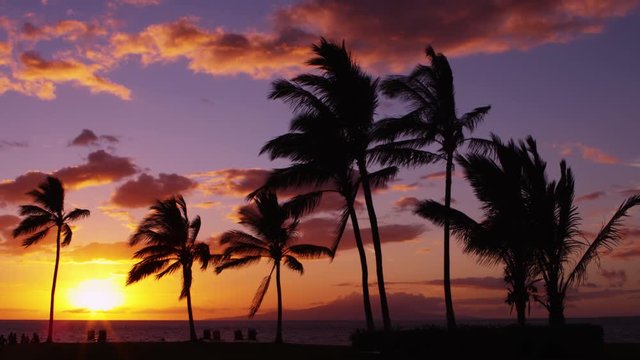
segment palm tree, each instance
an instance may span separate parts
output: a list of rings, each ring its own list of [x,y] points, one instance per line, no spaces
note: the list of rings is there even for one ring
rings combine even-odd
[[[351,222],[360,262],[363,300],[363,307],[368,330],[374,330],[374,324],[369,293],[367,260],[355,207],[355,201],[360,181],[349,157],[345,140],[335,128],[326,124],[337,121],[328,105],[318,98],[313,101],[316,105],[292,119],[291,132],[277,137],[266,143],[259,153],[269,153],[271,160],[278,158],[290,158],[294,164],[286,168],[275,169],[271,172],[264,186],[258,190],[269,189],[275,190],[295,188],[308,188],[319,189],[304,196],[315,196],[318,203],[325,193],[338,193],[345,201],[337,227],[336,236],[331,249],[334,257],[347,223]],[[270,97],[276,98],[303,84],[301,78],[308,78],[313,75],[305,74],[288,81],[278,81],[273,84],[274,88]],[[369,175],[376,184],[384,184],[397,173],[397,167],[388,167]]]
[[[38,188],[27,193],[32,198],[35,205],[20,205],[19,214],[24,217],[20,223],[13,231],[13,237],[27,236],[22,243],[25,248],[37,243],[48,235],[52,228],[56,228],[56,255],[51,292],[48,333],[46,341],[51,343],[53,339],[54,303],[61,247],[68,246],[71,242],[73,233],[69,223],[89,216],[91,211],[77,208],[67,213],[64,209],[64,201],[65,193],[63,185],[59,179],[49,176]]]
[[[282,343],[282,294],[280,272],[281,264],[301,274],[305,271],[303,265],[296,257],[309,259],[318,258],[324,255],[330,256],[331,252],[327,247],[305,244],[293,244],[298,239],[296,234],[301,208],[298,203],[287,202],[280,204],[275,193],[270,191],[265,191],[256,195],[251,206],[245,206],[239,210],[239,223],[251,229],[255,235],[237,230],[226,231],[221,237],[220,244],[228,246],[225,250],[221,264],[216,267],[216,274],[226,269],[242,267],[258,262],[261,258],[266,258],[273,262],[270,272],[262,281],[254,297],[250,308],[249,317],[254,317],[260,306],[268,289],[274,270],[276,274],[276,279],[278,316],[275,343]]]
[[[320,44],[312,47],[315,56],[306,63],[320,70],[320,74],[302,74],[289,81],[280,79],[274,83],[270,99],[280,99],[291,104],[297,114],[291,125],[292,132],[303,130],[307,123],[316,122],[325,128],[321,133],[330,135],[324,139],[320,136],[315,139],[323,145],[325,150],[337,155],[335,161],[344,161],[350,169],[352,165],[357,169],[371,227],[376,266],[377,284],[380,297],[384,330],[391,330],[391,323],[385,288],[381,244],[377,218],[372,197],[372,177],[367,164],[377,163],[383,166],[390,165],[413,165],[430,161],[430,157],[423,152],[408,148],[401,148],[384,145],[374,146],[373,131],[374,123],[373,119],[377,105],[377,88],[378,80],[374,80],[355,63],[346,49],[344,43],[341,46],[321,39]],[[289,157],[293,160],[305,160],[304,155],[301,159],[284,152],[285,156]],[[327,149],[340,149],[339,153]],[[296,136],[291,133],[282,136]]]
[[[504,280],[510,287],[506,302],[516,307],[517,320],[520,325],[525,325],[527,306],[535,295],[535,285],[537,273],[535,254],[536,239],[534,231],[535,227],[527,206],[527,195],[522,189],[525,173],[525,162],[524,158],[528,158],[530,149],[522,142],[518,145],[512,141],[505,145],[497,137],[493,137],[493,150],[496,159],[484,154],[477,153],[456,157],[477,198],[481,201],[484,214],[484,220],[477,222],[461,212],[431,200],[423,201],[417,205],[415,213],[441,226],[449,223],[453,234],[459,237],[464,242],[464,251],[476,255],[482,264],[504,264]]]
[[[640,204],[640,195],[629,197],[622,203],[610,219],[600,230],[590,243],[579,239],[583,233],[579,229],[580,216],[574,202],[574,175],[563,159],[560,164],[560,180],[548,183],[545,171],[546,163],[538,156],[535,142],[529,139],[529,147],[532,155],[525,165],[526,176],[523,190],[527,195],[527,205],[530,218],[534,220],[534,225],[531,230],[535,234],[537,242],[536,251],[536,262],[544,283],[545,295],[537,299],[548,311],[550,325],[564,325],[566,321],[564,313],[566,294],[568,290],[584,282],[589,264],[594,261],[598,261],[598,254],[603,249],[611,250],[621,240],[622,222],[631,208]],[[575,263],[572,269],[567,268],[571,263]]]
[[[425,53],[431,65],[419,65],[407,76],[396,75],[388,77],[381,85],[382,93],[392,98],[400,98],[409,104],[411,112],[399,118],[386,119],[379,122],[375,131],[375,138],[392,141],[402,138],[395,146],[407,146],[417,148],[436,143],[439,147],[433,157],[445,163],[445,207],[449,210],[451,203],[453,160],[460,147],[467,141],[472,146],[482,146],[483,140],[466,138],[465,132],[471,133],[483,119],[490,109],[490,106],[479,107],[459,117],[456,110],[452,70],[446,57],[441,53],[436,54],[432,47],[428,46]],[[443,223],[444,235],[444,249],[443,274],[447,324],[450,329],[456,328],[456,324],[451,291],[450,268],[450,222],[445,218]]]
[[[201,219],[197,215],[191,222],[188,217],[186,204],[183,196],[179,195],[166,200],[156,202],[131,236],[129,240],[129,246],[135,246],[142,242],[145,246],[135,252],[134,257],[139,260],[128,273],[127,286],[154,274],[158,279],[182,269],[182,288],[179,299],[186,297],[191,341],[197,341],[197,337],[194,324],[190,289],[193,281],[192,268],[194,261],[199,261],[202,270],[206,269],[209,263],[217,259],[209,251],[209,246],[205,243],[196,241],[201,225]]]

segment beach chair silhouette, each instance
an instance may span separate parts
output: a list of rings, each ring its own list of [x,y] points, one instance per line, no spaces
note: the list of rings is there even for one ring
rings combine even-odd
[[[236,341],[240,341],[244,340],[242,330],[239,329],[234,331],[234,340]]]
[[[107,337],[107,333],[106,330],[99,330],[98,335],[98,342],[102,343],[106,342]]]
[[[257,330],[254,328],[249,328],[248,331],[247,337],[249,341],[257,341]]]

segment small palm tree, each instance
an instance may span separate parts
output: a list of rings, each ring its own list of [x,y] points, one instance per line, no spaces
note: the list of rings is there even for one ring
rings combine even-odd
[[[63,185],[59,179],[50,176],[36,189],[26,194],[33,198],[34,205],[20,205],[19,214],[24,217],[20,223],[13,231],[13,237],[27,236],[22,243],[25,248],[37,243],[48,235],[52,228],[56,228],[56,255],[51,292],[48,333],[46,341],[51,343],[53,339],[54,303],[61,247],[70,245],[73,233],[69,223],[89,216],[91,211],[83,209],[75,209],[67,213],[64,209],[64,203],[65,193]]]
[[[396,75],[388,77],[381,85],[383,93],[392,98],[399,98],[406,101],[410,107],[410,112],[402,117],[382,120],[376,126],[374,137],[379,140],[396,141],[394,146],[418,148],[435,143],[439,146],[432,159],[445,162],[445,207],[449,210],[451,203],[453,161],[458,149],[466,142],[473,146],[482,146],[485,142],[479,139],[467,138],[465,132],[471,133],[490,110],[490,106],[479,107],[461,116],[457,116],[452,70],[446,57],[440,53],[436,54],[432,46],[428,46],[425,53],[431,65],[419,65],[407,76]],[[444,234],[444,243],[443,280],[445,298],[447,325],[451,329],[456,327],[455,317],[451,292],[450,269],[450,225],[446,217],[443,224]]]
[[[525,144],[511,142],[504,144],[495,136],[492,145],[495,158],[482,154],[474,154],[456,157],[477,198],[481,201],[485,219],[478,223],[463,213],[432,200],[423,201],[418,204],[415,210],[417,214],[441,226],[450,223],[453,234],[458,236],[463,242],[465,252],[475,254],[481,263],[491,265],[504,264],[504,279],[510,288],[506,302],[516,308],[517,320],[520,325],[525,325],[527,304],[531,302],[537,274],[535,255],[536,240],[533,223],[527,205],[527,193],[523,192],[525,158],[529,156],[528,149]]]
[[[574,204],[574,175],[563,159],[560,164],[560,180],[549,182],[545,173],[546,163],[538,156],[535,142],[529,139],[528,143],[531,155],[525,165],[526,176],[522,191],[527,194],[527,206],[529,215],[534,224],[531,231],[536,238],[536,262],[544,284],[545,294],[537,299],[548,311],[549,324],[554,325],[564,325],[566,321],[564,314],[566,295],[568,290],[583,283],[586,278],[588,266],[599,258],[599,252],[603,249],[611,250],[621,240],[622,222],[628,215],[629,210],[640,204],[640,195],[629,197],[620,205],[611,218],[600,230],[591,242],[580,239],[583,233],[579,229],[580,216],[577,208]],[[572,269],[568,266],[575,263]]]
[[[206,243],[196,241],[201,225],[201,219],[197,215],[191,222],[188,217],[186,204],[184,199],[181,195],[162,201],[158,201],[149,209],[151,213],[147,214],[129,240],[129,245],[134,246],[142,242],[145,246],[134,253],[134,258],[141,260],[133,266],[128,275],[127,286],[154,274],[158,279],[182,269],[182,288],[179,299],[186,297],[191,341],[197,341],[197,337],[194,324],[190,289],[193,281],[192,268],[194,261],[199,262],[202,270],[206,269],[211,262],[217,258],[210,254],[209,247]]]
[[[221,264],[216,267],[216,274],[226,269],[242,267],[258,262],[261,258],[266,258],[273,262],[270,272],[263,280],[258,288],[251,305],[248,317],[253,317],[259,309],[269,286],[273,272],[276,272],[277,303],[278,311],[276,336],[275,343],[282,343],[282,293],[280,275],[281,264],[301,274],[304,270],[303,265],[296,257],[308,259],[331,255],[331,251],[327,247],[305,244],[293,244],[297,239],[297,229],[301,207],[290,202],[279,203],[276,194],[270,191],[265,191],[255,195],[253,206],[247,206],[240,209],[239,214],[240,219],[239,223],[251,229],[254,235],[238,230],[227,231],[221,236],[220,243],[227,246]]]

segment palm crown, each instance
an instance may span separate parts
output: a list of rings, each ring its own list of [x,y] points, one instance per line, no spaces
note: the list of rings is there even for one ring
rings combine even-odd
[[[154,274],[158,279],[182,269],[182,288],[179,299],[187,298],[187,303],[190,326],[190,332],[191,340],[196,340],[191,303],[192,268],[194,261],[199,262],[202,269],[206,269],[211,261],[217,259],[210,254],[208,244],[196,241],[202,221],[198,215],[190,222],[185,201],[181,195],[162,201],[158,201],[150,208],[150,212],[143,220],[129,240],[129,244],[133,246],[143,243],[143,247],[135,252],[134,258],[140,259],[129,272],[127,280],[127,286]]]

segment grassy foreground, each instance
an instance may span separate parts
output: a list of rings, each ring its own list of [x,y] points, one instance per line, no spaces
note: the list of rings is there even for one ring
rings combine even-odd
[[[0,359],[7,360],[65,359],[74,360],[89,359],[93,360],[122,359],[138,360],[143,359],[210,359],[223,360],[264,359],[293,360],[372,359],[381,359],[386,357],[376,354],[366,353],[358,353],[350,347],[340,346],[307,345],[293,344],[276,345],[269,343],[189,343],[185,342],[149,343],[135,343],[89,343],[31,344],[6,347],[0,351]],[[605,344],[604,353],[601,359],[640,359],[640,343],[638,344]],[[485,354],[486,358],[491,358],[491,354]]]

